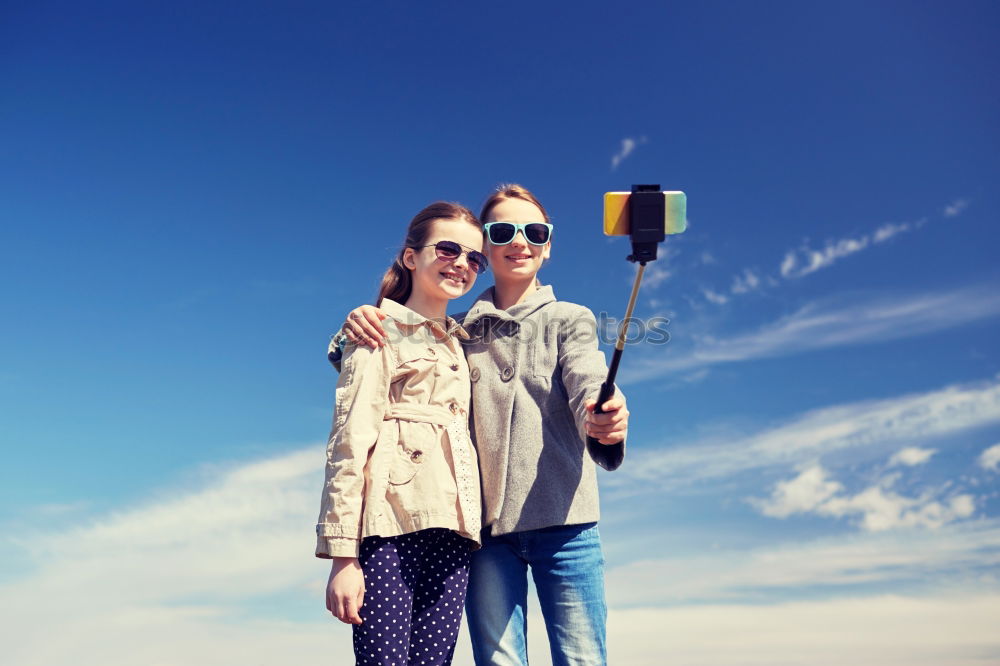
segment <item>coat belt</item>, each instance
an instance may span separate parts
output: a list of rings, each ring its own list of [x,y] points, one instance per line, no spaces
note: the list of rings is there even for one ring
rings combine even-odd
[[[442,426],[447,426],[457,417],[446,408],[429,405],[417,404],[397,403],[390,406],[388,412],[384,415],[383,420],[399,420],[434,424]]]

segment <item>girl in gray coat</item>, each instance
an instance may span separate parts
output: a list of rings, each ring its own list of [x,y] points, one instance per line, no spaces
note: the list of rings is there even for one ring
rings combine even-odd
[[[551,286],[542,286],[535,276],[551,252],[552,224],[543,206],[526,187],[504,184],[486,200],[480,216],[486,232],[485,250],[494,273],[495,285],[481,294],[467,313],[456,317],[471,336],[464,344],[472,385],[472,431],[479,457],[483,496],[483,547],[472,556],[466,608],[476,665],[527,665],[526,625],[527,573],[531,570],[547,630],[554,665],[606,665],[604,565],[597,525],[599,516],[596,465],[614,471],[623,460],[628,413],[620,392],[603,405],[605,414],[593,414],[594,401],[607,370],[603,353],[598,349],[595,317],[586,307],[556,300]],[[343,330],[350,340],[378,347],[386,337],[379,322],[385,314],[369,305],[353,310]],[[600,446],[587,448],[586,434],[598,439]]]

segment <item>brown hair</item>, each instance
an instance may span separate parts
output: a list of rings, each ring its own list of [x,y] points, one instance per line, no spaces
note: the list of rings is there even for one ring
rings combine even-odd
[[[431,231],[433,222],[440,219],[451,220],[464,220],[481,230],[482,224],[469,209],[457,203],[439,201],[429,205],[416,214],[409,224],[404,242],[393,263],[384,275],[375,305],[379,307],[385,297],[403,304],[410,297],[412,289],[412,273],[403,263],[403,258],[406,248],[418,248],[425,245]]]
[[[492,209],[504,199],[515,198],[524,200],[533,204],[541,211],[545,222],[550,223],[550,219],[545,209],[532,192],[526,188],[518,184],[512,183],[500,184],[491,195],[486,200],[483,205],[479,218],[481,220],[485,220]]]

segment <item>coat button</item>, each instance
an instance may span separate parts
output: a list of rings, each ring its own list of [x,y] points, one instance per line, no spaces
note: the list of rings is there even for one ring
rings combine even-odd
[[[473,367],[470,372],[470,377],[471,381],[475,382],[480,379],[480,369],[477,367]]]
[[[514,373],[514,369],[509,366],[503,368],[501,373],[501,377],[503,381],[509,381],[513,377]]]
[[[419,450],[417,450],[412,453],[410,457],[413,462],[420,462],[422,458],[423,454],[423,452]]]
[[[457,364],[452,364],[449,368],[453,371],[458,371],[459,369],[459,365]]]

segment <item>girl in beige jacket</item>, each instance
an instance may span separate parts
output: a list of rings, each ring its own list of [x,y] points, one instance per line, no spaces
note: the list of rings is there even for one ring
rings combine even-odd
[[[334,420],[327,451],[326,479],[317,529],[317,556],[333,560],[327,593],[327,608],[341,621],[352,624],[357,664],[450,664],[464,606],[470,554],[480,541],[481,502],[477,457],[467,430],[471,380],[460,340],[468,337],[464,329],[444,314],[449,301],[466,293],[488,264],[482,252],[482,226],[471,212],[458,204],[436,203],[424,209],[411,221],[403,248],[383,279],[379,297],[390,342],[378,349],[347,346],[337,387]]]

